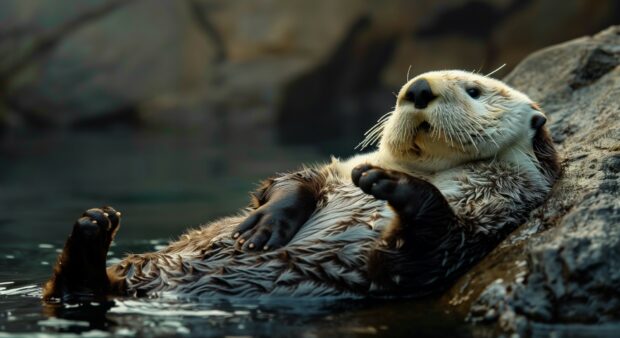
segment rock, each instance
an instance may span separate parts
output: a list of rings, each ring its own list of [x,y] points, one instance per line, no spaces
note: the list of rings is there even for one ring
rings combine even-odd
[[[563,160],[563,175],[554,188],[547,202],[532,212],[531,220],[523,225],[477,266],[463,277],[443,298],[447,301],[460,298],[466,290],[473,302],[463,302],[451,307],[456,311],[471,311],[470,318],[480,321],[492,319],[506,329],[524,331],[533,323],[598,323],[620,319],[620,151],[620,26],[613,26],[596,35],[577,39],[541,50],[529,56],[506,77],[505,81],[526,93],[540,104],[549,117],[549,125]],[[490,319],[488,313],[495,313]]]

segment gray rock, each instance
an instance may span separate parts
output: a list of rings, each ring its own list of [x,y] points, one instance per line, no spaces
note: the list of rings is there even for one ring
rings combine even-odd
[[[463,285],[473,286],[470,318],[475,321],[489,320],[498,322],[505,329],[523,331],[535,323],[598,323],[620,319],[620,69],[620,26],[614,26],[592,37],[585,37],[544,49],[529,56],[506,77],[505,81],[528,94],[541,105],[549,117],[550,128],[563,159],[563,176],[554,189],[545,205],[533,211],[531,220],[512,235],[478,267],[462,278],[445,297],[453,299],[463,294]],[[502,276],[502,281],[488,283],[495,276]]]

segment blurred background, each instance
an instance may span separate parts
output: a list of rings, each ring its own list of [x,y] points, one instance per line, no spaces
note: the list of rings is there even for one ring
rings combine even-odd
[[[310,162],[326,160],[330,154],[349,156],[367,128],[394,105],[394,96],[410,72],[411,76],[428,70],[457,68],[485,73],[506,64],[495,76],[501,78],[529,53],[546,46],[596,32],[620,20],[620,2],[613,0],[569,0],[565,1],[497,0],[408,1],[332,0],[297,1],[291,0],[120,0],[3,0],[0,4],[0,242],[62,242],[74,220],[86,208],[109,203],[125,213],[124,226],[119,235],[123,239],[166,238],[177,236],[183,229],[232,213],[247,202],[247,194],[259,179]]]

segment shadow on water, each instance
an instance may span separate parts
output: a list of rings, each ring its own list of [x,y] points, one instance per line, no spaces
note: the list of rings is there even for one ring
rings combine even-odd
[[[65,305],[40,303],[40,286],[49,275],[74,219],[89,207],[111,204],[124,213],[123,225],[109,253],[111,263],[129,252],[141,252],[159,249],[185,229],[234,212],[248,202],[247,193],[259,180],[279,171],[291,170],[304,163],[327,160],[328,154],[316,149],[299,147],[289,148],[253,142],[219,144],[204,136],[160,135],[118,132],[104,134],[34,134],[12,135],[0,142],[0,337],[31,336],[198,336],[202,337],[239,336],[360,337],[375,336],[398,337],[490,337],[495,335],[490,328],[469,326],[458,316],[448,314],[437,308],[433,300],[345,301],[317,302],[294,300],[259,300],[197,301],[162,299],[116,299],[107,304]],[[533,332],[533,336],[586,337],[589,330],[541,326]],[[605,331],[598,330],[596,336],[605,336]],[[345,155],[332,146],[334,152]]]

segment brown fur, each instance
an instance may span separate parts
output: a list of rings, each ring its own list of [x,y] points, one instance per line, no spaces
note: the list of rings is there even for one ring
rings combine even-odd
[[[547,178],[550,184],[553,184],[560,176],[561,172],[561,168],[558,154],[555,148],[554,148],[552,139],[546,126],[538,129],[533,139],[533,149],[536,157],[541,167],[543,173]]]

